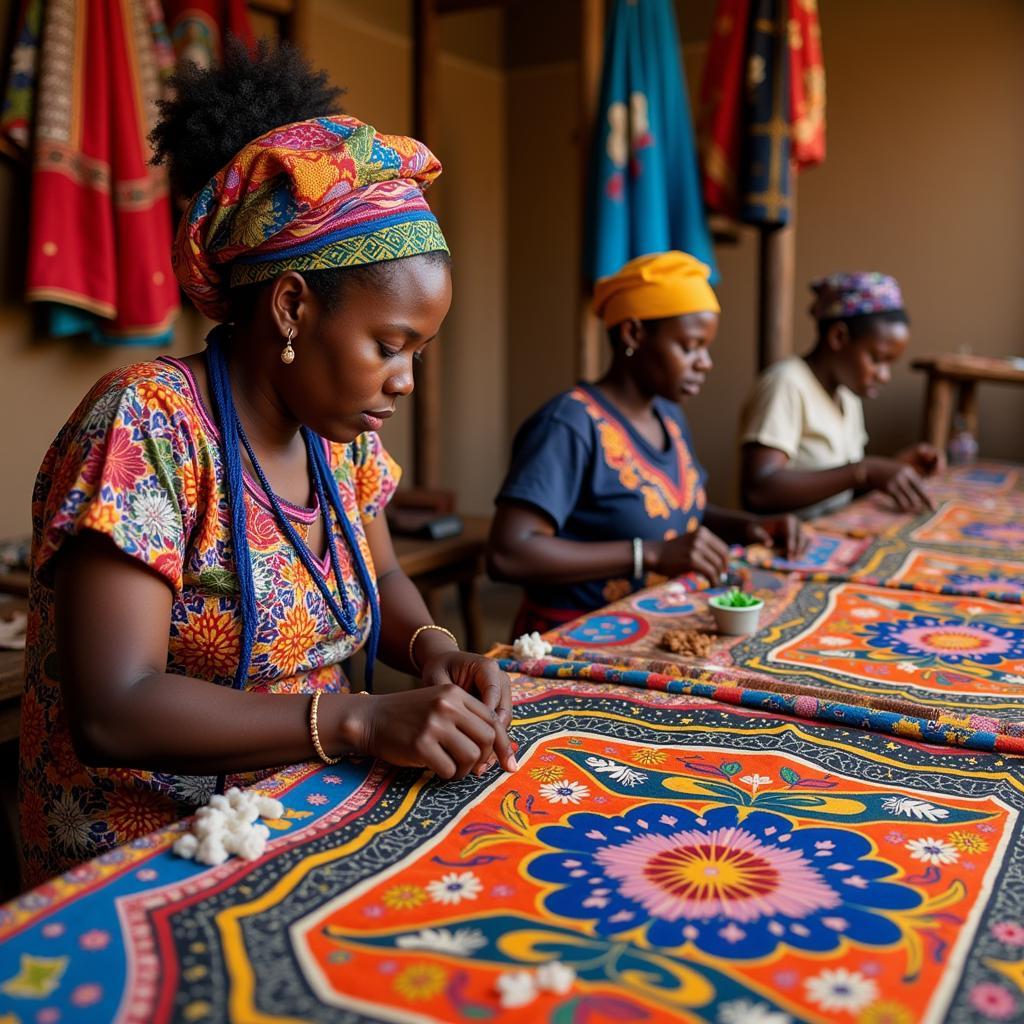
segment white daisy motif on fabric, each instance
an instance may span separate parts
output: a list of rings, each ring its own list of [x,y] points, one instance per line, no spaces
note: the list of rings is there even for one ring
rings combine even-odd
[[[955,863],[959,860],[960,852],[956,847],[942,840],[931,838],[909,840],[905,845],[905,849],[910,850],[912,859],[933,865],[946,865]]]
[[[853,641],[846,637],[834,636],[825,636],[820,641],[824,646],[836,648],[843,648],[852,646]]]
[[[470,955],[486,945],[487,941],[480,929],[470,928],[458,928],[454,932],[446,928],[426,928],[415,934],[400,936],[396,941],[396,945],[405,949],[420,949],[455,955]]]
[[[718,1008],[717,1024],[792,1024],[791,1016],[783,1012],[775,1010],[765,1003],[742,999],[725,1002]]]
[[[1024,675],[1014,674],[1007,674],[1002,676],[1003,682],[1008,682],[1020,684],[1024,684]]]
[[[808,999],[826,1011],[842,1011],[857,1012],[878,998],[878,988],[877,983],[859,972],[841,968],[823,970],[819,974],[804,981],[804,985]]]
[[[465,900],[475,900],[483,888],[482,883],[473,872],[451,872],[427,884],[426,888],[431,898],[435,902],[443,904],[457,904]]]
[[[972,605],[966,607],[965,610],[966,614],[973,616],[983,614],[987,610],[982,606]]]
[[[871,620],[879,618],[881,613],[876,609],[862,607],[853,609],[850,613],[853,617],[863,620]]]
[[[564,804],[579,804],[581,800],[590,796],[590,791],[587,786],[577,781],[559,780],[559,781],[543,784],[540,788],[540,794],[551,803]]]
[[[152,539],[173,539],[180,535],[182,528],[180,516],[175,510],[166,496],[156,491],[147,491],[130,500],[131,513],[134,524]]]
[[[586,757],[586,765],[600,774],[607,774],[611,779],[631,788],[646,781],[648,777],[647,773],[639,771],[611,760],[595,757]]]
[[[772,781],[771,777],[765,776],[758,774],[752,774],[741,777],[740,781],[750,786],[752,793],[756,793],[760,787]]]
[[[909,661],[901,661],[895,666],[901,671],[911,673],[918,671],[920,667]]]

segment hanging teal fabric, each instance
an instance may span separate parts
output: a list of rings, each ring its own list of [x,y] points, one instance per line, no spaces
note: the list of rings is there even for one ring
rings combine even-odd
[[[590,280],[613,273],[635,256],[674,249],[686,251],[712,267],[712,282],[719,278],[701,196],[696,146],[672,0],[614,0],[605,44],[604,63],[588,193],[584,267]]]

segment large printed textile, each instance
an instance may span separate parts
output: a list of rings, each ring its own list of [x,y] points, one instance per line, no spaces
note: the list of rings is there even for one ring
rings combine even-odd
[[[924,1022],[1012,1019],[1022,1008],[1020,957],[1024,936],[1018,893],[1024,884],[1023,785],[1012,761],[995,755],[964,756],[854,730],[826,729],[654,692],[520,679],[515,684],[520,771],[451,783],[369,762],[290,769],[262,784],[286,804],[263,859],[205,868],[168,853],[178,829],[167,829],[107,854],[0,909],[0,1011],[24,1020],[147,1021],[549,1022],[613,1021]],[[498,975],[557,959],[576,968],[577,980],[565,994],[546,993],[528,1005],[502,1010],[495,987]]]
[[[674,10],[670,0],[616,0],[610,13],[589,185],[584,269],[591,281],[614,273],[633,257],[676,249],[690,254],[712,268],[712,283],[718,278],[714,253],[701,199],[697,153]]]
[[[1024,716],[1024,565],[1020,545],[1013,545],[1021,500],[1016,469],[991,465],[953,470],[930,485],[936,495],[959,491],[964,500],[942,502],[935,512],[916,517],[894,513],[886,500],[872,497],[816,522],[810,547],[797,562],[779,558],[766,548],[751,548],[741,553],[747,584],[765,603],[757,632],[749,637],[719,636],[707,601],[722,588],[696,592],[685,578],[634,594],[549,633],[550,640],[573,650],[571,657],[663,673],[693,660],[667,652],[660,642],[667,631],[683,628],[710,633],[709,669],[730,671],[740,686],[796,693],[816,693],[857,706],[900,709],[909,701],[916,716],[991,716],[998,729],[1019,732]]]
[[[171,219],[165,172],[151,165],[147,137],[154,124],[162,77],[172,60],[159,4],[146,0],[26,0],[15,47],[1,130],[9,145],[32,156],[30,236],[26,275],[28,301],[46,304],[50,332],[57,336],[87,332],[96,341],[118,344],[167,342],[180,305],[170,261]]]

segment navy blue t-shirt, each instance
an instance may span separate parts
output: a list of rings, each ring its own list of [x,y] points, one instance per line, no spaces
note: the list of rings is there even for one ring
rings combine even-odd
[[[495,502],[514,501],[533,506],[553,522],[558,538],[594,542],[638,537],[654,540],[669,539],[697,529],[706,504],[703,469],[694,455],[689,427],[678,405],[656,397],[653,408],[665,431],[665,449],[654,448],[595,386],[582,384],[550,401],[524,423],[514,439],[510,469]],[[527,606],[533,625],[565,621],[570,615],[598,608],[654,581],[622,577],[571,584],[527,586]]]

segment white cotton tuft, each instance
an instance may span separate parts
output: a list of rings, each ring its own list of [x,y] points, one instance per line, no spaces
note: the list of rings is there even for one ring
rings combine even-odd
[[[551,644],[541,638],[539,633],[535,631],[531,633],[522,635],[513,642],[513,653],[518,660],[530,660],[544,657],[551,652],[552,648]]]
[[[257,833],[255,830],[250,830],[241,840],[237,842],[235,850],[239,857],[247,861],[255,860],[263,855],[266,845],[266,838]]]
[[[226,817],[222,811],[215,809],[208,809],[209,813],[196,817],[191,830],[199,839],[212,835],[219,835],[224,831],[227,821]]]
[[[215,866],[223,863],[227,860],[229,855],[220,836],[208,836],[200,841],[195,857],[197,862],[211,866]]]
[[[200,842],[192,832],[186,832],[174,843],[172,848],[174,853],[179,856],[186,859],[194,859]]]
[[[265,796],[259,796],[257,800],[257,807],[260,817],[267,819],[276,819],[281,817],[284,812],[284,807],[280,800]]]

